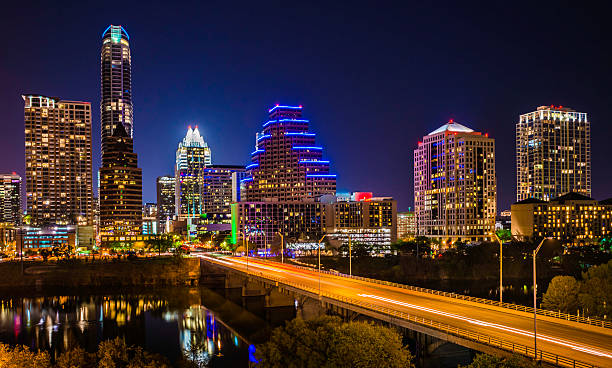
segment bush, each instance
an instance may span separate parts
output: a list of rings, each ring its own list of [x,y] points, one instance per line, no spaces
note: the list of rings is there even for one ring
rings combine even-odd
[[[549,310],[556,311],[560,311],[566,313],[576,313],[578,306],[578,295],[580,288],[580,284],[573,276],[556,276],[551,281],[548,286],[546,293],[543,296],[542,307]]]
[[[24,346],[19,345],[14,347],[4,344],[0,344],[0,367],[5,368],[50,368],[51,366],[50,357],[48,353],[39,351],[35,352]]]
[[[484,354],[477,354],[472,363],[466,366],[460,366],[460,368],[535,368],[539,366],[534,362],[518,356],[505,357],[501,357]]]

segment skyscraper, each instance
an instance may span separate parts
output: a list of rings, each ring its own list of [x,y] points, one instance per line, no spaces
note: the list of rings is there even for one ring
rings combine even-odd
[[[495,226],[496,204],[495,146],[493,138],[451,121],[425,136],[414,152],[414,179],[415,211],[417,218],[418,235],[433,237],[445,241],[469,241],[490,238]]]
[[[27,210],[33,225],[64,224],[93,225],[91,134],[91,107],[90,102],[68,101],[57,98],[37,95],[23,95],[25,106],[24,110],[25,120],[26,191]]]
[[[105,139],[112,136],[113,130],[117,123],[122,123],[129,137],[133,138],[133,113],[131,79],[131,56],[129,40],[129,36],[125,29],[121,26],[110,25],[102,34],[101,63],[101,100],[100,104],[102,153],[106,150],[108,144]]]
[[[256,135],[255,151],[251,155],[251,164],[246,167],[248,175],[243,181],[244,187],[241,200],[250,201],[262,201],[272,199],[282,201],[314,201],[326,194],[335,194],[336,186],[336,175],[330,174],[329,161],[322,159],[322,147],[315,145],[315,134],[309,132],[309,121],[302,118],[302,106],[275,106],[269,110],[269,120],[263,124],[263,130]]]
[[[580,113],[566,106],[539,106],[536,111],[521,115],[516,127],[517,193],[517,201],[533,198],[548,201],[569,192],[575,192],[591,197],[591,148],[590,123],[587,117],[587,113]]]
[[[6,223],[18,226],[21,224],[21,177],[15,173],[10,174],[0,174],[0,223]]]
[[[157,192],[157,212],[158,228],[161,233],[168,232],[170,231],[168,224],[173,218],[175,214],[175,178],[170,176],[162,176],[157,178],[156,184]]]
[[[137,156],[133,151],[133,140],[127,133],[120,121],[113,130],[113,135],[107,139],[107,146],[102,157],[102,166],[100,170],[100,186],[99,190],[100,210],[100,233],[104,235],[137,235],[141,233],[142,217],[142,171],[137,165]]]
[[[183,220],[198,217],[203,213],[202,200],[202,172],[205,167],[211,165],[211,152],[196,126],[194,130],[189,126],[188,131],[185,137],[179,144],[176,153],[175,176],[175,209],[178,219]]]

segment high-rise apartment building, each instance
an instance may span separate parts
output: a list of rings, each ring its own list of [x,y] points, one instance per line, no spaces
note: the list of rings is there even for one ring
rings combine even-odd
[[[422,235],[437,238],[446,242],[459,240],[466,241],[489,239],[495,227],[496,203],[495,145],[493,139],[451,120],[446,124],[425,136],[414,152],[414,183],[415,211],[417,218],[418,235]]]
[[[102,157],[102,166],[100,170],[100,186],[99,190],[100,212],[100,233],[104,235],[116,235],[125,236],[137,235],[141,234],[142,216],[142,173],[137,164],[137,156],[133,151],[133,140],[127,133],[123,125],[118,121],[111,137],[107,139],[107,146]]]
[[[169,226],[175,214],[175,178],[170,176],[162,176],[157,178],[156,182],[157,194],[157,219],[159,232],[165,233],[170,231]]]
[[[269,110],[269,120],[263,124],[263,130],[256,135],[255,151],[251,155],[251,164],[246,167],[248,175],[243,181],[242,200],[249,201],[264,201],[268,200],[289,201],[316,201],[323,195],[336,193],[336,175],[330,173],[330,162],[322,159],[322,146],[315,146],[315,138],[316,134],[309,132],[309,121],[302,118],[302,107],[284,106],[277,105]]]
[[[92,165],[91,144],[91,106],[89,102],[69,101],[57,98],[37,95],[23,95],[25,122],[26,190],[27,212],[31,219],[33,225],[64,224],[93,225]]]
[[[123,125],[129,137],[133,138],[133,116],[131,74],[131,56],[129,40],[129,36],[125,29],[121,26],[110,25],[102,34],[101,63],[101,100],[100,104],[101,124],[101,136],[102,152],[106,151],[108,143],[104,140],[112,136],[115,127],[119,122]]]
[[[229,224],[231,221],[231,204],[237,201],[236,195],[239,190],[240,184],[240,180],[244,178],[245,172],[244,166],[221,165],[213,165],[207,167],[202,170],[202,189],[201,193],[203,213],[205,216],[205,222],[217,224],[225,223]]]
[[[13,172],[12,174],[0,174],[0,223],[8,224],[18,226],[21,224],[21,183],[22,181],[21,176]]]
[[[533,198],[547,201],[569,192],[576,192],[587,196],[591,196],[591,148],[590,123],[586,113],[581,113],[569,108],[561,106],[539,106],[536,111],[520,115],[520,119],[516,126],[517,192],[517,201]]]
[[[203,212],[202,194],[203,178],[203,169],[211,164],[211,151],[198,130],[197,125],[193,131],[190,125],[187,134],[179,144],[176,153],[175,176],[175,208],[176,214],[179,220],[192,219],[200,216]]]

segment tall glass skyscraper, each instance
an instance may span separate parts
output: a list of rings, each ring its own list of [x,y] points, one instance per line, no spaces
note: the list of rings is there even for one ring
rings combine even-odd
[[[591,197],[591,148],[590,123],[586,113],[576,111],[570,108],[561,106],[541,106],[535,111],[521,115],[516,127],[517,194],[517,201],[533,198],[548,201],[570,192],[575,192]]]
[[[336,175],[330,173],[330,161],[322,159],[322,147],[314,145],[316,134],[309,132],[309,121],[302,118],[302,106],[282,106],[276,105],[269,110],[269,120],[263,124],[263,130],[256,135],[255,151],[251,155],[251,164],[246,167],[248,175],[242,182],[242,201],[262,201],[270,199],[281,201],[316,201],[324,194],[335,194],[336,188]]]
[[[211,151],[198,130],[197,125],[194,130],[190,126],[185,137],[179,144],[176,153],[175,178],[176,182],[175,187],[175,208],[177,216],[179,220],[190,219],[196,217],[203,213],[202,192],[203,188],[203,177],[202,175],[204,168],[211,165]]]
[[[108,143],[104,140],[112,136],[113,130],[118,122],[122,123],[128,135],[133,139],[133,117],[131,75],[131,56],[129,40],[129,36],[125,29],[121,26],[110,25],[102,34],[101,62],[101,101],[100,105],[101,121],[102,154],[106,150]]]

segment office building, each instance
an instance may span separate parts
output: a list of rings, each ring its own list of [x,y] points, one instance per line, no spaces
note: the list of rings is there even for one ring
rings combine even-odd
[[[0,174],[0,223],[10,225],[17,226],[21,225],[22,212],[21,209],[21,176],[20,176],[14,172],[11,174]]]
[[[417,225],[415,212],[410,209],[407,211],[397,213],[397,235],[399,239],[404,239],[415,236],[417,231]]]
[[[423,137],[423,141],[418,143],[418,147],[414,152],[414,182],[415,210],[418,234],[442,240],[444,245],[460,240],[465,241],[490,240],[495,225],[496,203],[495,144],[493,139],[452,120]]]
[[[77,226],[73,225],[52,225],[42,227],[24,226],[17,232],[16,239],[16,249],[19,254],[22,248],[24,254],[34,254],[39,252],[43,248],[50,250],[54,247],[68,249],[75,251],[78,244]],[[92,226],[87,227],[91,229]]]
[[[285,242],[309,241],[316,242],[326,231],[325,222],[325,205],[317,202],[307,202],[285,201],[279,202],[268,201],[264,202],[240,202],[232,204],[231,243],[239,245],[243,245],[243,239],[248,239],[249,243],[254,244],[261,249],[280,239],[278,233],[283,234]]]
[[[200,134],[197,125],[193,131],[190,125],[187,134],[179,144],[176,153],[175,176],[175,210],[178,220],[187,220],[189,224],[193,219],[198,218],[203,213],[202,192],[203,169],[207,166],[211,165],[211,152],[209,147]]]
[[[520,115],[520,119],[516,126],[517,194],[517,201],[533,198],[547,201],[569,192],[576,192],[587,196],[591,196],[591,148],[590,123],[586,113],[577,112],[573,109],[561,106],[539,106],[536,111]]]
[[[255,149],[251,155],[251,163],[246,167],[248,176],[242,181],[242,200],[252,202],[273,200],[284,201],[316,201],[324,194],[335,194],[336,186],[336,175],[330,173],[329,161],[323,159],[322,151],[323,147],[315,145],[315,134],[309,131],[309,121],[302,118],[302,107],[284,106],[277,105],[269,110],[269,120],[263,124],[262,131],[256,135]]]
[[[208,224],[231,224],[231,203],[239,201],[240,182],[245,176],[245,170],[244,166],[221,165],[213,165],[202,169],[202,190],[201,192],[203,221]]]
[[[330,239],[334,239],[347,244],[349,239],[353,242],[378,246],[379,250],[390,245],[397,240],[397,203],[392,197],[374,197],[368,192],[354,192],[350,201],[340,200],[332,201],[325,206],[326,231]]]
[[[142,234],[147,235],[151,235],[158,234],[157,209],[157,203],[144,203],[142,210],[143,221],[142,226]]]
[[[171,176],[162,176],[157,178],[156,182],[157,194],[157,211],[158,231],[161,233],[165,233],[170,232],[171,223],[175,215],[175,178]]]
[[[100,203],[100,233],[104,235],[137,235],[141,234],[142,216],[142,173],[137,164],[137,155],[133,151],[133,140],[127,133],[123,125],[118,121],[111,137],[107,139],[107,145],[102,157],[102,166],[99,173],[100,179],[99,197]]]
[[[24,111],[25,119],[26,193],[27,214],[31,216],[31,225],[38,226],[53,224],[64,225],[68,224],[93,225],[92,167],[91,136],[91,106],[89,102],[70,101],[57,98],[30,94],[22,96],[25,103]]]
[[[511,206],[511,229],[513,237],[522,240],[531,241],[547,237],[553,237],[566,244],[582,244],[597,243],[603,238],[609,238],[612,234],[612,199],[599,202],[582,194],[571,192],[548,201],[531,198],[516,203]]]
[[[114,129],[118,123],[122,124],[128,136],[133,139],[133,115],[131,73],[131,56],[129,40],[129,35],[121,25],[110,25],[102,34],[101,61],[101,100],[100,104],[101,126],[101,139],[102,155],[107,150],[109,142],[105,139],[112,137]]]

